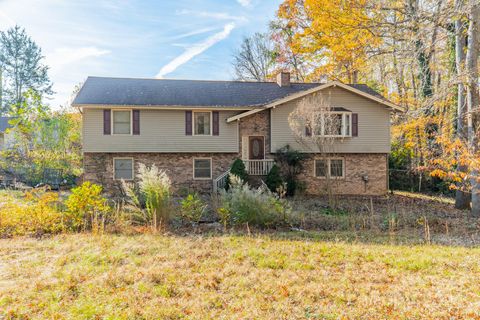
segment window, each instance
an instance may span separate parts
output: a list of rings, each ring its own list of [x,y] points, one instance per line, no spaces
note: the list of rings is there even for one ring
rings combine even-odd
[[[194,159],[194,179],[211,179],[211,159],[207,158],[198,158]]]
[[[319,136],[342,137],[346,137],[351,136],[351,113],[347,112],[327,112],[320,115],[318,120],[319,122],[315,129],[315,135]]]
[[[344,178],[344,159],[322,159],[320,160],[315,160],[314,165],[314,169],[315,177],[326,178],[328,173],[328,177],[333,178]]]
[[[330,162],[330,177],[335,178],[339,178],[343,177],[343,159],[331,159]]]
[[[131,158],[117,158],[115,159],[114,160],[114,179],[117,180],[123,179],[124,180],[133,180],[133,159]]]
[[[211,133],[211,112],[194,112],[194,134],[197,135],[210,135]]]
[[[327,160],[315,160],[315,176],[318,177],[326,177],[327,169]]]
[[[131,112],[130,110],[126,111],[115,111],[114,109],[113,114],[113,134],[131,134]]]

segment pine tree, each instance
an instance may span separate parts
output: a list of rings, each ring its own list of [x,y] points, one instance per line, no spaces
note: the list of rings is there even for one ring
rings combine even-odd
[[[2,66],[2,75],[5,81],[5,85],[3,89],[1,112],[6,113],[16,114],[17,108],[21,104],[25,92],[31,90],[41,96],[53,93],[51,89],[52,85],[47,73],[48,67],[42,63],[44,57],[40,48],[27,34],[25,30],[18,25],[11,28],[6,31],[0,32],[0,66]]]

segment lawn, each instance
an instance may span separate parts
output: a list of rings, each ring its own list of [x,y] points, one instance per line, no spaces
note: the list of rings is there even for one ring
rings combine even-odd
[[[335,232],[334,241],[330,232],[292,233],[288,232],[256,235],[212,235],[208,236],[148,235],[127,236],[82,234],[62,235],[42,239],[18,238],[0,240],[0,319],[36,318],[45,319],[212,319],[417,319],[480,319],[480,249],[416,244],[401,245],[393,241],[388,244],[378,244],[374,236],[352,238],[349,232]]]

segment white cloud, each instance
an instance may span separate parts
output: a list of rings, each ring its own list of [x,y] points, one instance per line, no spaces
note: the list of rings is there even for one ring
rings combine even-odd
[[[252,0],[237,0],[237,1],[241,6],[245,7],[249,7],[251,4]]]
[[[170,38],[172,40],[176,40],[184,38],[205,33],[215,30],[217,28],[209,27],[207,28],[205,28],[177,35]]]
[[[197,17],[204,18],[219,20],[226,20],[242,22],[247,22],[248,20],[246,17],[242,16],[235,16],[228,13],[222,12],[199,11],[194,11],[185,9],[183,10],[176,11],[177,15],[187,15],[191,17],[193,16]]]
[[[176,70],[180,66],[186,63],[196,56],[202,53],[217,43],[228,37],[233,29],[235,28],[235,23],[229,23],[225,25],[223,30],[209,37],[205,40],[199,43],[193,45],[189,48],[183,53],[161,68],[160,72],[155,76],[158,78],[162,78],[166,75]]]
[[[82,47],[78,48],[60,47],[62,48],[57,48],[51,53],[46,55],[47,64],[52,68],[52,71],[58,71],[63,67],[79,61],[84,59],[98,57],[109,54],[110,52],[109,50],[101,49],[94,47]]]

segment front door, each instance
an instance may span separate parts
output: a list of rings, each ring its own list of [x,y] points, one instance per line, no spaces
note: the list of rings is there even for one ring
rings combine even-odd
[[[250,136],[249,139],[249,159],[254,160],[263,160],[265,155],[264,144],[264,137],[262,136]]]

